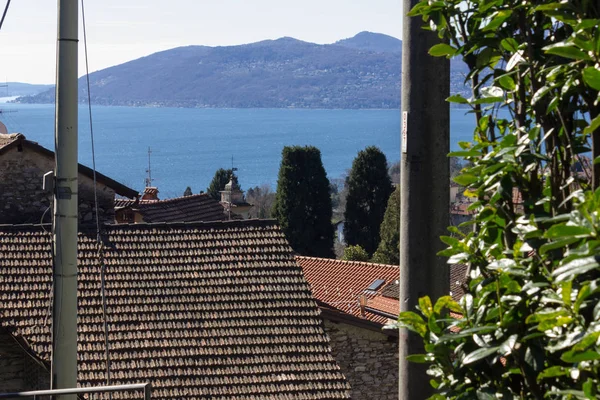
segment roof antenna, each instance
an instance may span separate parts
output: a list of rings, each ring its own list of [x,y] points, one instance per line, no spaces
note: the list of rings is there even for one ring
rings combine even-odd
[[[146,170],[147,174],[147,176],[145,180],[145,187],[151,187],[153,179],[151,177],[151,154],[152,152],[150,147],[148,147],[148,169]]]
[[[234,167],[234,158],[232,154],[231,161],[231,168],[232,174],[231,178],[233,179],[233,173],[238,170],[238,169]]]

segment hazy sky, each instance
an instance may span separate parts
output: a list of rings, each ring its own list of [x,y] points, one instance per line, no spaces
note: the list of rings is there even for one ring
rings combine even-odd
[[[401,0],[162,0],[86,0],[85,7],[91,72],[147,55],[162,50],[185,45],[234,45],[287,36],[316,43],[331,43],[365,30],[401,37]],[[53,83],[55,72],[56,24],[57,0],[13,0],[0,34],[0,80],[34,83]],[[84,75],[83,52],[83,36],[80,29],[80,60],[79,75]],[[4,8],[6,0],[0,0],[1,12]]]

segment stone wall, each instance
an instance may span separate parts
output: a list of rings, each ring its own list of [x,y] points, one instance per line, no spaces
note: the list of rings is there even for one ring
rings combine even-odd
[[[351,396],[353,400],[398,400],[398,338],[365,328],[358,327],[341,322],[335,322],[325,319],[324,324],[326,331],[329,336],[333,353],[342,371],[351,385]]]
[[[14,392],[46,389],[50,389],[50,373],[23,351],[13,338],[4,331],[0,331],[0,392]]]
[[[52,210],[47,210],[51,202],[51,195],[42,190],[42,178],[45,173],[54,169],[54,159],[45,155],[30,150],[24,145],[10,150],[0,156],[0,224],[40,223],[44,214],[44,222],[51,222]],[[94,208],[93,180],[79,173],[79,212],[80,222],[92,223],[95,217],[93,212]],[[101,222],[114,223],[114,191],[99,182],[97,186],[98,194],[99,214]]]

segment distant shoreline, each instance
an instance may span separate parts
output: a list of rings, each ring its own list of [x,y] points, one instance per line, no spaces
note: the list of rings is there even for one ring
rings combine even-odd
[[[113,105],[92,103],[92,106],[113,107],[144,108],[162,108],[185,109],[220,109],[224,110],[228,109],[235,110],[253,109],[276,110],[314,110],[333,111],[338,110],[377,111],[401,111],[401,107],[395,108],[324,108],[302,107],[190,107],[180,106],[158,105],[147,104],[145,105],[121,105],[117,104]],[[54,105],[54,103],[46,102],[48,103],[19,102],[15,100],[7,101],[3,104],[38,105]],[[470,110],[468,106],[451,103],[450,105],[450,109],[461,109]],[[87,102],[79,102],[80,105],[87,105]]]

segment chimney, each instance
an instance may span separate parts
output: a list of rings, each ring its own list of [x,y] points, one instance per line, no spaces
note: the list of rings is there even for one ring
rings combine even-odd
[[[141,200],[159,200],[158,195],[159,190],[155,187],[146,187],[142,195]]]

